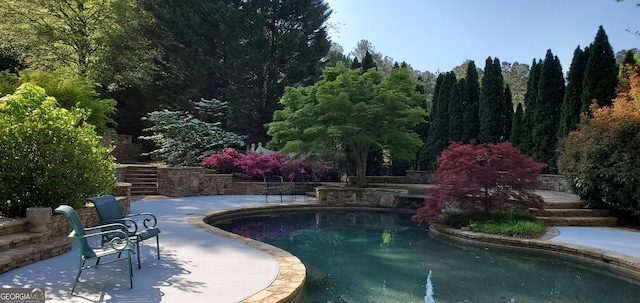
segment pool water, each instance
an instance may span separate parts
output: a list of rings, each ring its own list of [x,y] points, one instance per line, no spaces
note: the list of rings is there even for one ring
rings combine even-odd
[[[615,277],[604,271],[598,271],[594,265],[586,266],[553,258],[453,245],[430,237],[427,229],[417,226],[407,214],[373,211],[332,211],[281,212],[236,219],[214,223],[217,227],[279,247],[297,256],[307,266],[307,278],[304,288],[304,302],[360,302],[364,303],[379,302],[530,302],[639,302],[640,286]]]

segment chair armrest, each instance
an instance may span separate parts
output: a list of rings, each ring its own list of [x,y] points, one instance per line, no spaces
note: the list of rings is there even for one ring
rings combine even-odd
[[[84,234],[84,238],[98,237],[108,237],[109,241],[109,246],[113,249],[117,251],[131,250],[133,246],[129,238],[129,235],[123,230],[128,230],[126,225],[117,223],[111,223],[98,226],[91,228],[85,229],[85,231],[97,230],[99,229],[100,231],[93,233]]]
[[[147,229],[156,228],[157,224],[157,219],[154,214],[148,213],[137,213],[133,214],[125,215],[125,219],[133,220],[129,218],[138,217],[144,217],[143,221],[142,221],[145,228]]]
[[[133,234],[137,233],[138,231],[138,225],[133,219],[127,218],[126,217],[121,219],[104,221],[100,221],[101,224],[120,224],[125,226],[128,233]],[[102,226],[101,229],[104,229],[104,226]]]

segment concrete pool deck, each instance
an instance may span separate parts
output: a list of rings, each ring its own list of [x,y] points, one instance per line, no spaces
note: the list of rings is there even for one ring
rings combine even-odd
[[[271,203],[265,204],[263,195],[244,195],[239,196],[199,196],[193,197],[145,199],[131,203],[131,212],[153,212],[158,218],[160,230],[161,260],[157,259],[155,253],[155,241],[142,242],[141,249],[142,270],[134,267],[133,289],[129,288],[125,262],[117,262],[95,270],[84,271],[73,295],[69,295],[79,260],[77,247],[62,255],[7,272],[0,275],[0,288],[44,288],[48,302],[161,302],[278,302],[280,296],[267,290],[276,286],[288,292],[303,281],[291,281],[290,286],[279,278],[285,271],[304,271],[304,268],[281,268],[282,261],[261,249],[206,231],[200,226],[192,225],[206,212],[252,207],[280,205],[279,199],[270,198]],[[585,247],[625,257],[640,267],[640,231],[616,228],[582,227],[557,227],[558,235],[544,242],[550,245],[573,247]],[[301,196],[292,202],[286,195],[283,204],[305,204]],[[554,199],[555,192],[540,192],[545,199]],[[295,264],[297,259],[293,257],[285,260]],[[306,202],[314,204],[315,199]]]

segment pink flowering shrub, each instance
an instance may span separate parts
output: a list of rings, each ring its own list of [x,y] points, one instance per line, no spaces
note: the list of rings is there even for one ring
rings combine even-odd
[[[252,152],[245,154],[240,153],[232,148],[225,148],[220,153],[214,152],[203,160],[200,165],[206,168],[216,169],[220,173],[236,173],[243,174],[258,180],[262,180],[266,175],[271,174],[282,175],[285,180],[289,180],[293,178],[296,173],[303,171],[308,174],[313,174],[314,177],[321,178],[329,172],[334,166],[332,162],[320,160],[313,162],[309,162],[306,157],[302,157],[295,159],[290,159],[289,156],[277,153],[273,153],[268,155],[263,155]]]

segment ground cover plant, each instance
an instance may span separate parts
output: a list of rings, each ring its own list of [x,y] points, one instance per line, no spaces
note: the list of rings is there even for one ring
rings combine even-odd
[[[78,108],[69,110],[59,107],[55,99],[46,95],[45,90],[35,85],[26,83],[22,85],[12,94],[0,99],[0,215],[12,217],[24,216],[26,208],[34,206],[48,206],[54,208],[62,204],[68,204],[75,208],[84,206],[88,197],[112,192],[115,186],[114,159],[109,153],[111,149],[101,146],[94,126],[86,122],[87,112]]]
[[[538,175],[545,164],[536,162],[529,157],[522,154],[508,142],[493,144],[465,144],[458,142],[454,142],[444,151],[438,159],[438,166],[434,176],[436,186],[427,190],[424,206],[418,210],[413,219],[422,224],[442,224],[447,214],[461,213],[470,218],[467,222],[474,221],[485,221],[491,218],[491,214],[495,211],[510,212],[525,211],[531,208],[542,208],[543,199],[533,192],[539,186]]]

